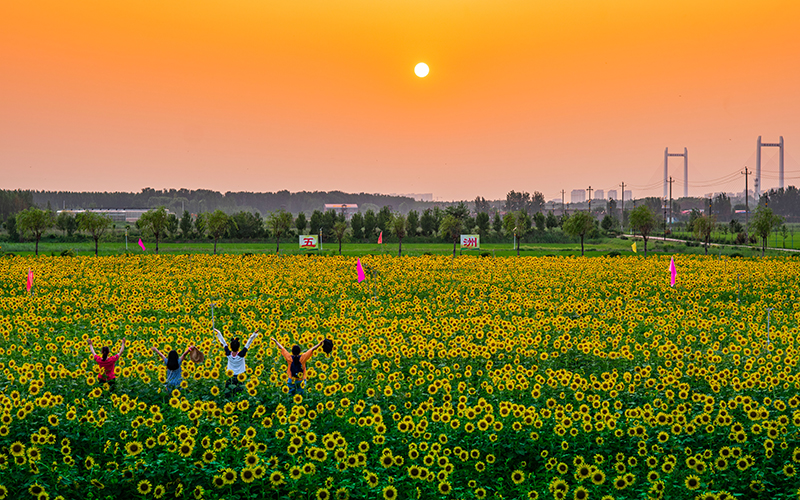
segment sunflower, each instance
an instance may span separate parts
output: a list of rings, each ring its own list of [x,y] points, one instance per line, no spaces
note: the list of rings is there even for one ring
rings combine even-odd
[[[142,452],[142,444],[138,441],[132,441],[125,444],[125,448],[126,452],[129,456],[135,456]]]
[[[476,488],[474,492],[475,496],[480,500],[484,499],[487,495],[487,491],[483,488]]]
[[[301,468],[297,466],[292,466],[289,470],[289,475],[290,479],[295,480],[297,480],[301,478],[303,474]]]
[[[393,500],[397,498],[397,493],[398,495],[397,489],[393,486],[389,485],[389,486],[384,487],[382,491],[383,499],[386,500]]]
[[[226,468],[223,472],[222,476],[225,482],[225,484],[232,484],[236,481],[237,475],[236,471],[230,468]]]
[[[163,497],[166,491],[166,488],[162,485],[157,485],[154,489],[153,496],[154,494],[154,498],[158,499]]]
[[[699,477],[694,475],[690,475],[685,479],[684,483],[687,489],[691,490],[695,490],[699,488],[700,486],[700,481]]]
[[[221,476],[214,476],[212,481],[212,485],[216,488],[220,488],[224,487],[226,483],[225,482],[224,478]]]
[[[242,481],[246,483],[250,483],[254,481],[256,478],[254,470],[250,468],[244,468],[241,472],[241,477]]]
[[[574,499],[577,500],[586,500],[588,497],[589,492],[584,487],[580,486],[579,485],[574,492]]]
[[[519,470],[514,470],[511,475],[511,478],[514,484],[518,485],[525,481],[525,473]]]
[[[284,484],[284,476],[281,472],[275,471],[270,474],[269,480],[272,487],[276,487],[281,485]]]
[[[139,482],[137,486],[137,490],[140,494],[145,495],[149,494],[152,490],[152,484],[147,480],[143,480]]]
[[[438,483],[438,489],[439,493],[443,495],[447,495],[451,493],[452,491],[452,486],[449,482],[445,481]]]
[[[25,445],[18,441],[12,444],[9,448],[10,453],[15,457],[19,456],[23,456],[25,453]]]

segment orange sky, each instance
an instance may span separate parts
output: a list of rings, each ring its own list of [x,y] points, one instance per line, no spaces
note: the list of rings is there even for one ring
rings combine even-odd
[[[613,189],[622,181],[633,188],[635,196],[660,195],[664,148],[690,151],[690,195],[743,189],[743,177],[722,186],[708,182],[754,165],[756,138],[786,141],[786,185],[800,184],[800,179],[800,49],[800,1],[376,0],[93,0],[69,1],[3,0],[0,7],[0,187],[82,191],[177,187],[257,191],[343,190],[348,192],[431,193],[438,199],[504,198],[508,190],[542,191],[548,200],[576,188]],[[777,186],[776,151],[765,150],[763,188]],[[412,70],[422,60],[432,68],[429,76],[420,80]],[[670,162],[670,175],[683,180],[681,159]]]

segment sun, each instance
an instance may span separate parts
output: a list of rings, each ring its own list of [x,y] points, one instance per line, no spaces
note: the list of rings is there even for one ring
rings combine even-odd
[[[429,72],[429,68],[427,64],[420,62],[415,66],[414,71],[417,76],[421,78],[423,78],[427,76]]]

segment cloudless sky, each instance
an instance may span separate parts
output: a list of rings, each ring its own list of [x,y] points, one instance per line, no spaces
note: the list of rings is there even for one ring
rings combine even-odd
[[[507,190],[541,191],[549,201],[575,188],[616,189],[624,181],[638,197],[662,194],[663,152],[689,150],[689,195],[744,189],[744,177],[732,175],[746,166],[754,170],[756,139],[786,141],[786,186],[800,183],[800,20],[800,3],[794,0],[614,1],[570,0],[113,0],[3,0],[0,4],[0,187],[7,189],[138,191],[142,188],[205,188],[223,191],[340,190],[348,192],[431,193],[438,199],[504,198]],[[762,188],[777,187],[777,149],[765,149]],[[680,158],[670,160],[674,196],[682,196],[683,164]],[[413,67],[423,61],[431,68],[427,78],[415,77]]]

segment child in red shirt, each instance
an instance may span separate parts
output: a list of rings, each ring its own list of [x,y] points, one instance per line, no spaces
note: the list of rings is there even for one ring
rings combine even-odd
[[[109,356],[109,348],[105,345],[101,350],[102,356],[97,355],[94,350],[91,337],[87,341],[87,342],[94,360],[99,364],[103,371],[98,377],[98,382],[104,382],[108,384],[109,390],[113,389],[115,382],[115,364],[124,350],[125,346],[126,340],[122,338],[122,343],[118,354],[113,356]]]

